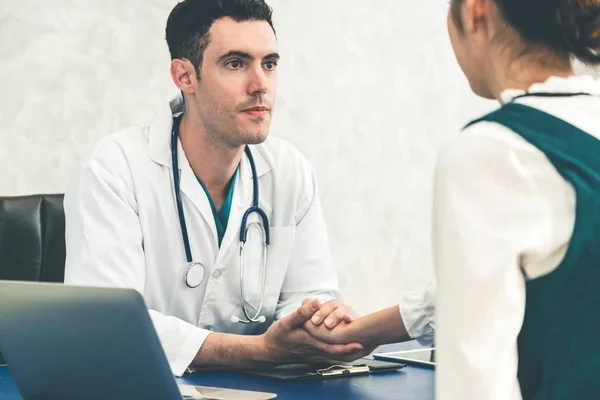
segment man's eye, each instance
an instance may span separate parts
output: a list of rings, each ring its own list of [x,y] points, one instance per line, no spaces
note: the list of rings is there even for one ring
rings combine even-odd
[[[265,67],[269,70],[272,70],[276,68],[277,64],[277,62],[275,61],[269,61],[265,63]]]
[[[233,69],[238,69],[243,66],[242,62],[238,60],[233,60],[229,62],[228,61],[227,66],[228,66]]]

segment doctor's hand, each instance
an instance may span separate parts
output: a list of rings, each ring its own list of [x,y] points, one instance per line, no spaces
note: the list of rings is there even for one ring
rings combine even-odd
[[[355,310],[338,299],[332,299],[321,305],[319,309],[311,318],[311,322],[316,326],[324,325],[327,329],[333,329],[341,323],[344,322],[349,323],[360,316]],[[311,299],[304,299],[303,305],[308,301]]]
[[[331,344],[318,340],[310,335],[303,327],[319,309],[320,305],[319,300],[306,301],[298,310],[286,317],[273,323],[261,337],[262,346],[267,357],[267,361],[274,362],[350,362],[369,354],[360,343],[342,344]]]

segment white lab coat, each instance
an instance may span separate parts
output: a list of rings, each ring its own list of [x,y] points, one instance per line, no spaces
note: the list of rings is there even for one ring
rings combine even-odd
[[[242,214],[251,205],[253,192],[252,177],[248,159],[243,155],[234,189],[230,215],[222,246],[218,246],[215,222],[208,199],[189,165],[182,147],[178,142],[178,160],[181,178],[181,194],[193,258],[206,266],[205,278],[199,287],[191,289],[184,283],[187,265],[175,200],[170,149],[173,114],[183,111],[180,96],[151,124],[109,136],[100,142],[71,182],[65,197],[67,255],[64,282],[69,284],[133,288],[143,295],[173,372],[177,376],[184,373],[208,335],[213,331],[241,334],[258,334],[264,332],[270,323],[294,311],[305,297],[317,297],[324,301],[339,296],[337,278],[329,250],[327,236],[318,195],[315,174],[305,159],[289,143],[273,138],[251,148],[255,161],[260,188],[260,206],[269,218],[271,241],[269,248],[265,291],[262,311],[267,323],[246,325],[229,321],[233,315],[243,318],[240,295],[239,231]],[[246,246],[246,299],[256,307],[260,294],[260,241],[254,230]],[[249,222],[259,220],[254,213]]]

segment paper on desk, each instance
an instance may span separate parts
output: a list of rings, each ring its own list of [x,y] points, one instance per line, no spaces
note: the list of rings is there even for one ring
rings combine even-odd
[[[196,399],[203,400],[210,399],[201,394],[193,387],[195,386],[183,385],[179,385],[179,389],[183,399],[189,399],[191,400]]]
[[[276,394],[260,392],[211,387],[184,385],[177,385],[184,400],[262,400],[273,399],[277,397]]]

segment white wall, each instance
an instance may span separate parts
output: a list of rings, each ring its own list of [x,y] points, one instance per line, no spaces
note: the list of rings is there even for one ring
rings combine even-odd
[[[446,139],[455,134],[461,125],[495,106],[472,95],[454,60],[445,31],[446,0],[377,0],[271,0],[283,59],[280,65],[280,86],[272,134],[293,142],[310,159],[318,174],[331,245],[346,300],[363,313],[396,303],[400,288],[414,288],[430,275],[429,217],[432,171],[437,147]],[[4,0],[0,9],[0,158],[0,196],[63,191],[77,163],[99,139],[113,131],[149,121],[155,112],[174,91],[168,72],[169,57],[164,39],[164,25],[175,0],[52,0]]]

